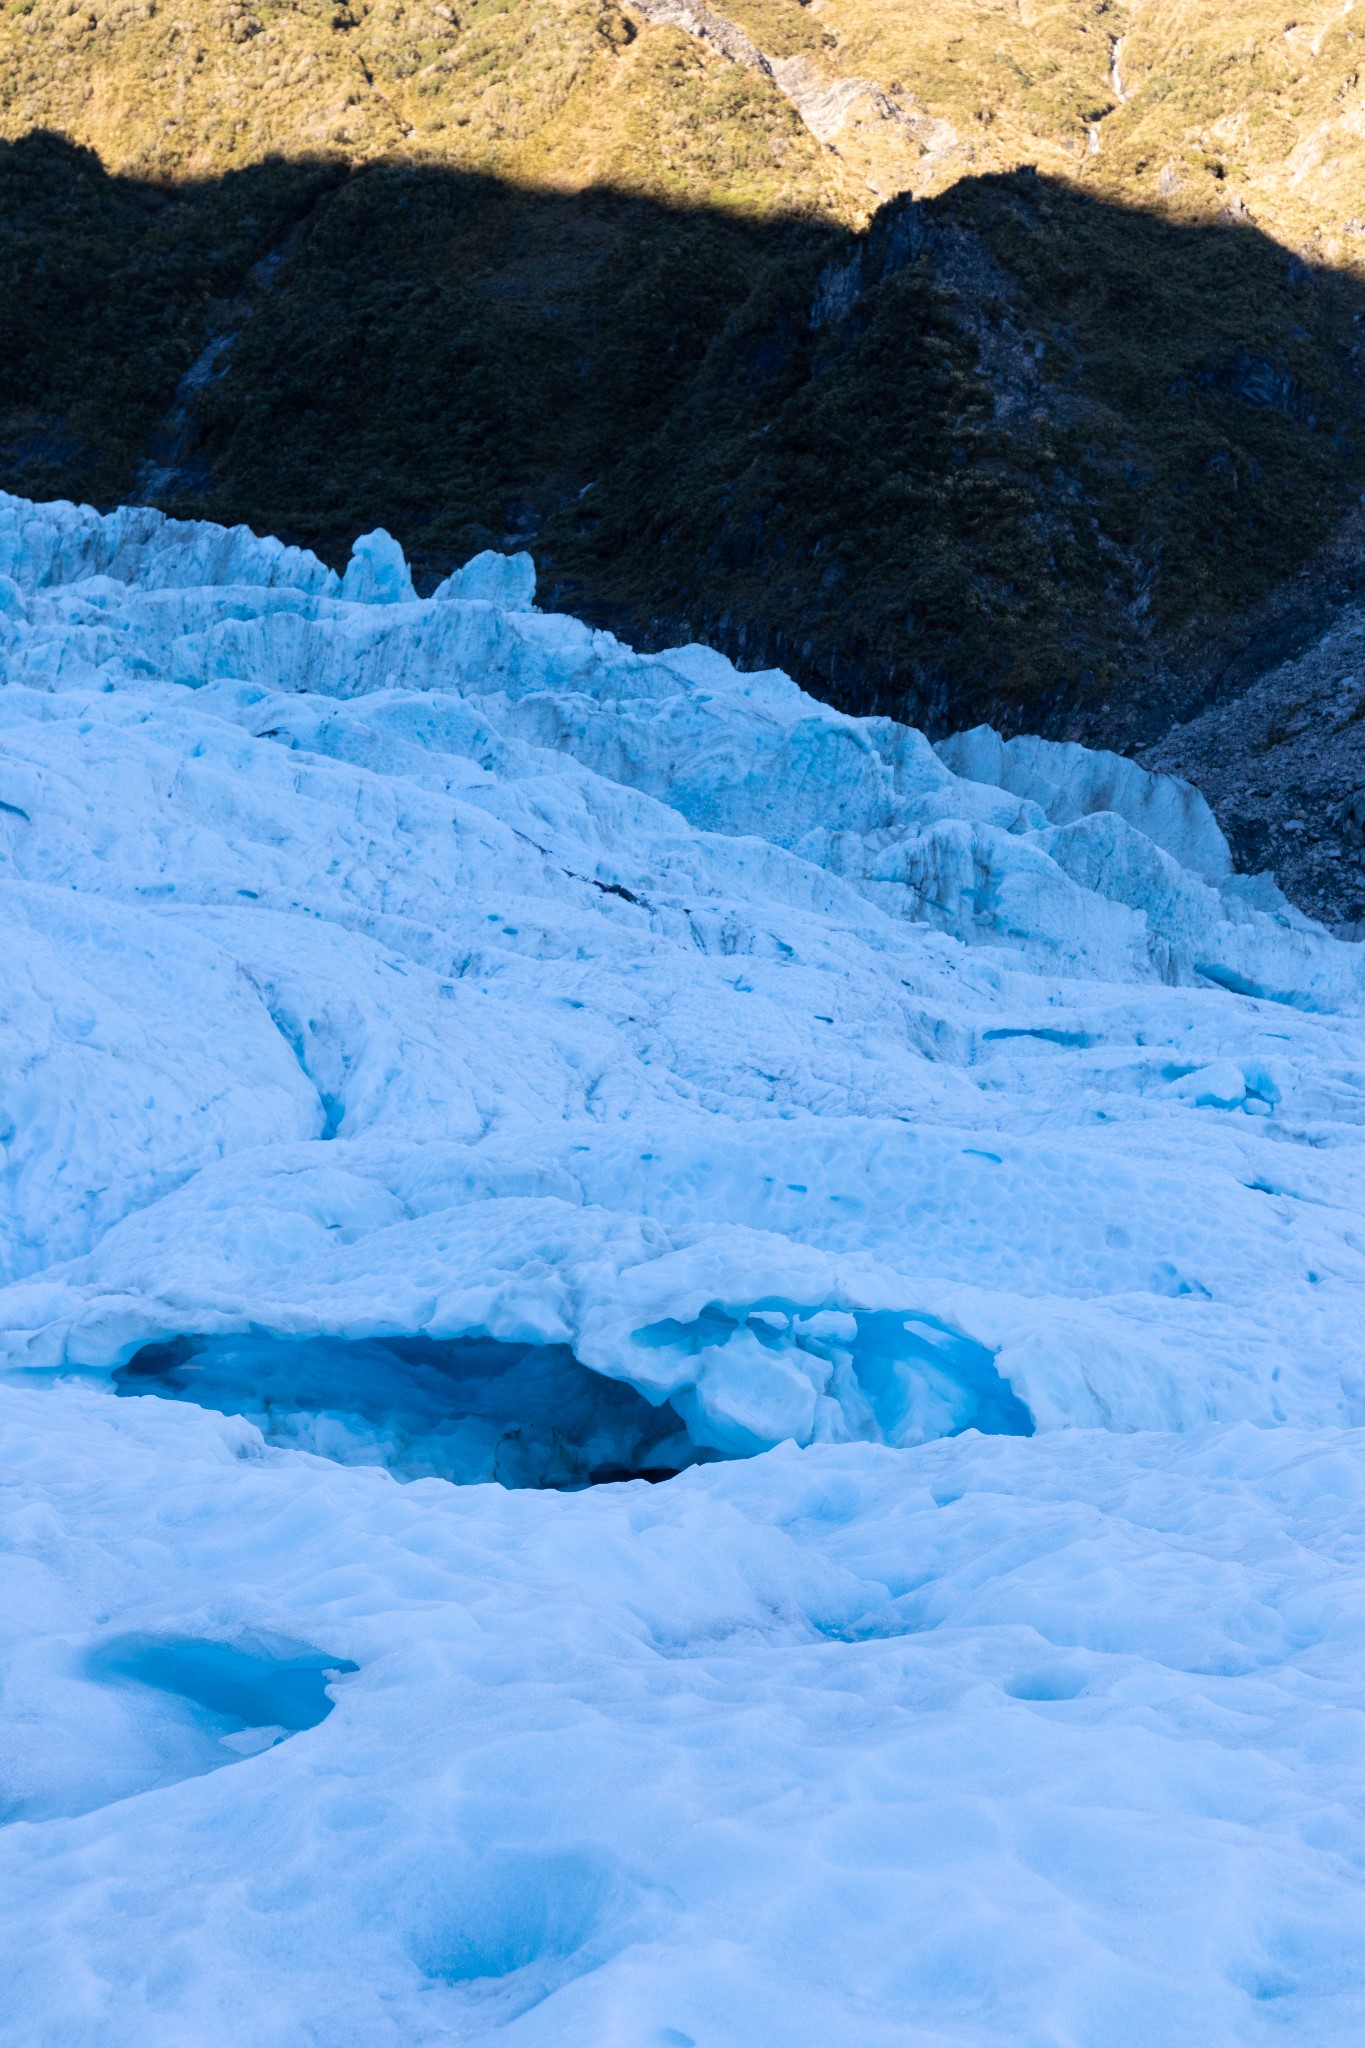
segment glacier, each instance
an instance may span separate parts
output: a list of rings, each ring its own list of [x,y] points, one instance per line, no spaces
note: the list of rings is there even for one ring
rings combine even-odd
[[[889,719],[853,719],[698,645],[650,655],[536,605],[531,558],[482,554],[422,600],[390,535],[363,535],[342,578],[309,553],[240,530],[0,496],[0,1423],[4,1436],[0,1729],[0,2040],[62,2044],[493,2042],[662,2048],[1340,2043],[1365,2023],[1365,1542],[1365,1000],[1363,953],[1292,910],[1268,876],[1241,876],[1198,793],[1113,755],[977,729],[938,744]]]

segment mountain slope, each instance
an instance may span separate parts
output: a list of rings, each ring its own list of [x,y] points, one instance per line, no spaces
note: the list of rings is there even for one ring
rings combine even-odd
[[[534,546],[547,588],[654,646],[693,630],[858,708],[899,709],[938,728],[979,717],[1136,744],[1196,707],[1263,630],[1262,606],[1320,559],[1365,487],[1353,204],[1365,215],[1351,8],[1291,27],[1262,7],[948,4],[911,10],[832,0],[754,0],[721,14],[694,0],[627,8],[565,0],[473,5],[84,7],[10,0],[0,29],[0,478],[34,493],[150,501],[290,533],[342,561],[357,530],[387,524],[430,579],[486,543]]]

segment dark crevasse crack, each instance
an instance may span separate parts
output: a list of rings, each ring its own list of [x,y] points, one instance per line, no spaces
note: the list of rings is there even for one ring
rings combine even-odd
[[[575,871],[566,868],[561,870],[568,878],[581,881],[597,889],[600,893],[617,897],[630,904],[638,907],[642,905],[642,899],[621,884],[612,882],[604,882],[594,877],[578,875]]]
[[[350,1064],[340,1030],[291,1009],[286,1000],[243,968],[246,976],[304,1078],[317,1096],[323,1122],[317,1138],[328,1142],[337,1136],[347,1111],[343,1091]]]
[[[364,1338],[250,1336],[204,1338],[183,1336],[145,1345],[112,1376],[121,1395],[156,1394],[251,1418],[271,1443],[310,1451],[345,1464],[382,1466],[402,1478],[440,1477],[460,1484],[494,1480],[508,1487],[571,1489],[634,1478],[660,1480],[715,1454],[693,1444],[671,1406],[653,1406],[631,1387],[586,1369],[567,1346],[505,1343],[478,1336],[442,1341],[422,1337]]]

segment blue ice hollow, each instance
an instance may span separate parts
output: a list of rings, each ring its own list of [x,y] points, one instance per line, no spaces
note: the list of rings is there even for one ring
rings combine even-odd
[[[131,1681],[181,1698],[231,1727],[230,1731],[273,1726],[295,1733],[318,1725],[333,1710],[328,1685],[335,1677],[357,1670],[356,1663],[281,1637],[243,1635],[230,1642],[149,1634],[127,1634],[97,1648],[87,1660],[87,1674],[100,1681]]]
[[[774,1297],[758,1301],[743,1320],[714,1302],[689,1324],[668,1318],[634,1333],[636,1346],[701,1354],[722,1351],[742,1332],[773,1355],[790,1359],[848,1357],[852,1380],[882,1439],[892,1443],[910,1443],[977,1430],[984,1434],[1031,1436],[1035,1430],[1033,1414],[999,1373],[990,1349],[926,1312],[859,1311],[833,1318],[854,1328],[833,1338],[820,1329],[829,1314]],[[675,1395],[675,1404],[687,1415],[686,1399]]]

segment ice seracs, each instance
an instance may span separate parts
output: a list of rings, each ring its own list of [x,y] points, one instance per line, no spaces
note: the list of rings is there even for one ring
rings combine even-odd
[[[481,555],[422,600],[390,535],[364,535],[342,578],[308,553],[237,530],[0,497],[0,1422],[6,1441],[0,1646],[0,1928],[18,2044],[486,2040],[563,2044],[945,2043],[1341,2041],[1358,2029],[1360,1556],[1365,1036],[1361,955],[1289,909],[1268,878],[1238,877],[1198,795],[1111,756],[975,731],[940,745],[888,719],[854,720],[699,646],[647,656],[535,604],[530,558]],[[270,1705],[290,1656],[335,1710],[308,1723]],[[206,1693],[227,1671],[258,1690],[229,1727]]]
[[[1111,757],[973,732],[935,750],[908,727],[840,716],[774,673],[744,674],[701,647],[641,657],[607,635],[529,608],[522,558],[480,558],[462,576],[489,595],[416,600],[395,542],[365,535],[341,583],[311,557],[241,532],[4,500],[0,552],[25,609],[5,614],[0,789],[9,980],[8,1179],[0,1342],[14,1364],[118,1367],[146,1343],[247,1333],[553,1344],[680,1414],[698,1447],[729,1454],[787,1439],[918,1441],[953,1363],[925,1359],[925,1327],[977,1349],[1030,1423],[1181,1427],[1198,1418],[1353,1420],[1362,1392],[1339,1318],[1363,1267],[1351,1212],[1355,1155],[1320,1134],[1351,1129],[1361,1107],[1360,953],[1232,877],[1219,832],[1194,792]],[[958,1380],[943,1412],[963,1426],[980,1389]]]

